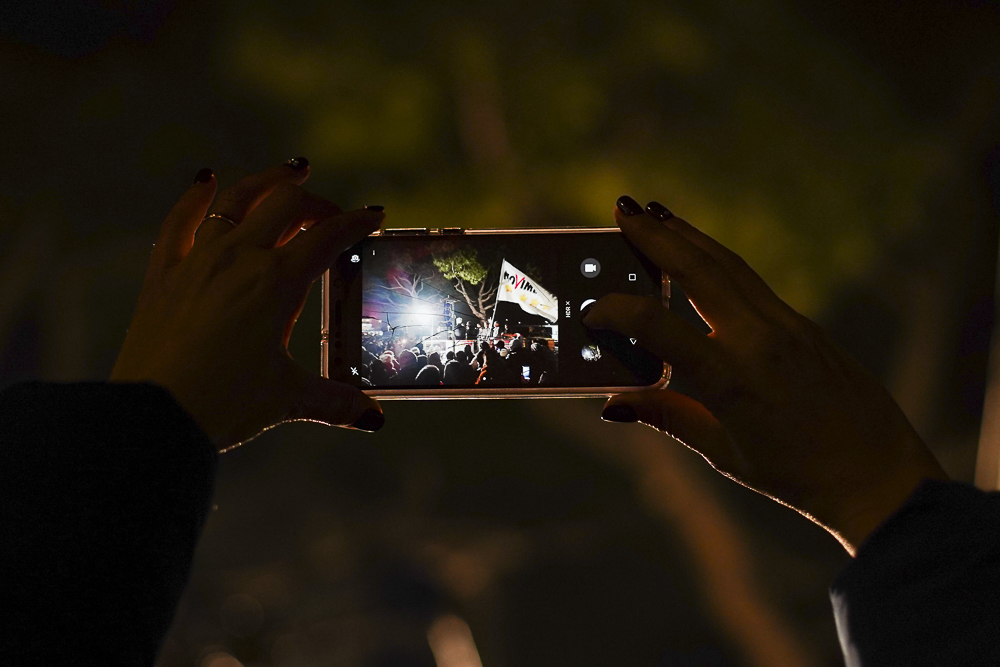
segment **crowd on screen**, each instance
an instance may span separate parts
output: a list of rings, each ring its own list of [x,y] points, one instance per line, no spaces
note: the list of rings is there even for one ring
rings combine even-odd
[[[557,356],[553,341],[546,339],[529,339],[517,334],[508,339],[470,341],[453,349],[426,350],[423,343],[417,343],[413,348],[394,349],[392,344],[366,341],[362,349],[362,383],[366,386],[473,386],[477,385],[516,386],[532,386],[553,384],[557,370]]]

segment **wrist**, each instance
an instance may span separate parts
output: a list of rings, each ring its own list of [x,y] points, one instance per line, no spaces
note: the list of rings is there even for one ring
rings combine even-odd
[[[928,451],[925,456],[921,456],[919,460],[909,462],[895,470],[893,475],[877,486],[865,493],[852,497],[850,504],[846,503],[832,514],[832,519],[824,525],[842,544],[853,557],[872,533],[901,508],[923,482],[928,479],[936,479],[946,481],[950,479]]]
[[[212,410],[202,409],[204,401],[198,399],[195,392],[185,388],[182,383],[166,377],[162,374],[148,371],[132,371],[124,364],[116,364],[109,378],[110,382],[131,383],[147,383],[155,385],[167,391],[182,410],[184,410],[210,439],[217,450],[222,450],[225,446],[220,435],[221,430],[215,422],[215,416]]]

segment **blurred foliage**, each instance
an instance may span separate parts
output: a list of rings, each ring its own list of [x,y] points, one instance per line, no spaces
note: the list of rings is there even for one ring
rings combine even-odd
[[[432,261],[443,277],[449,280],[457,279],[467,282],[471,285],[477,285],[487,276],[488,270],[478,258],[476,250],[472,248],[463,248],[444,256],[435,256]]]
[[[291,143],[307,147],[317,181],[335,178],[358,186],[353,194],[388,205],[388,225],[492,227],[612,224],[611,208],[619,195],[629,193],[642,201],[655,198],[740,252],[795,307],[815,315],[833,288],[869,270],[879,247],[920,224],[921,192],[947,161],[947,148],[897,110],[883,83],[803,21],[794,21],[777,1],[681,3],[597,0],[543,3],[381,3],[376,11],[368,2],[327,3],[311,0],[293,4],[232,4],[220,72],[297,120],[289,129]]]

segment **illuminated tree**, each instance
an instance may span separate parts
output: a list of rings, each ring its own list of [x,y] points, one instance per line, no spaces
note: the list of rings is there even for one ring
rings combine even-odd
[[[474,248],[461,248],[448,254],[434,257],[432,262],[444,278],[452,282],[453,287],[464,300],[475,317],[482,321],[489,320],[488,314],[494,307],[493,301],[498,285],[498,276],[490,278],[492,271],[480,261]]]

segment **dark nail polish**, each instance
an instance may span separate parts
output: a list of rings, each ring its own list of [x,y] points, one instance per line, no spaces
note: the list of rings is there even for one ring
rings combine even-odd
[[[594,303],[590,303],[583,307],[580,311],[579,316],[582,321],[589,313],[594,305]]]
[[[287,161],[285,164],[287,166],[294,170],[299,171],[304,169],[309,166],[309,161],[304,157],[296,157]]]
[[[367,205],[363,208],[370,211],[380,212],[384,211],[384,207],[380,205]]]
[[[620,423],[633,423],[638,421],[638,416],[635,410],[630,405],[624,404],[608,405],[601,414],[604,421]]]
[[[661,221],[665,221],[675,216],[671,211],[661,204],[654,201],[647,204],[646,211],[658,220]]]
[[[212,170],[206,167],[198,171],[195,178],[194,183],[208,183],[212,180],[213,174]]]
[[[384,415],[380,411],[373,409],[367,409],[356,422],[352,424],[353,428],[369,432],[374,432],[379,430],[384,425],[385,421]]]
[[[624,195],[617,200],[616,205],[625,215],[634,216],[644,213],[642,207],[632,198],[630,196]]]

